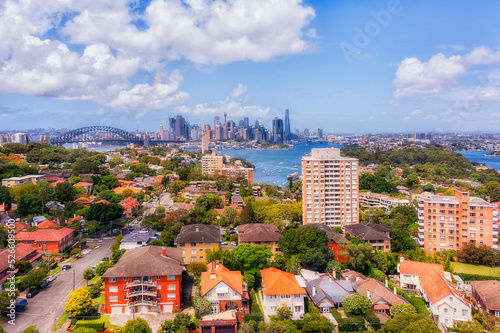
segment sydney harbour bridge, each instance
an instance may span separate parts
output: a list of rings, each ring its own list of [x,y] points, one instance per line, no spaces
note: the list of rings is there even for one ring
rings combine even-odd
[[[118,144],[120,143],[125,144],[132,143],[143,146],[155,145],[167,143],[182,143],[186,140],[170,140],[152,139],[146,134],[136,134],[120,129],[108,126],[94,125],[96,126],[88,126],[69,131],[59,136],[50,139],[50,143],[53,145],[62,145],[70,143],[99,143]]]

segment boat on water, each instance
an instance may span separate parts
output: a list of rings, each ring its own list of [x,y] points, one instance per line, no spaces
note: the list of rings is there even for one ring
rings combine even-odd
[[[298,166],[296,165],[294,165],[293,168],[298,168]]]
[[[279,165],[285,164],[283,162],[279,162]]]

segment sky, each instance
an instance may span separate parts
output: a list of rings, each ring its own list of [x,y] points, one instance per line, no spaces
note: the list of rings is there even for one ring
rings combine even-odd
[[[161,125],[168,126],[168,118],[181,113],[191,124],[213,124],[213,117],[226,115],[236,123],[245,116],[269,127],[274,116],[284,118],[284,109],[290,109],[291,130],[322,128],[324,133],[426,132],[499,132],[497,124],[500,119],[500,25],[497,18],[500,8],[499,1],[427,0],[348,1],[250,0],[3,0],[0,4],[0,130],[18,130],[34,128],[77,128],[90,125],[108,125],[128,130],[155,131]]]

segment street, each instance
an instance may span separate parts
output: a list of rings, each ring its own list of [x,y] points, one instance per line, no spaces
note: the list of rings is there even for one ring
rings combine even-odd
[[[67,271],[61,271],[57,274],[57,278],[48,286],[33,298],[28,299],[28,305],[24,311],[16,314],[15,326],[9,324],[4,321],[3,326],[8,333],[20,333],[26,328],[35,324],[40,332],[51,332],[55,322],[62,314],[68,299],[73,289],[73,274],[75,279],[75,289],[85,286],[86,282],[83,278],[83,274],[84,270],[100,262],[103,257],[110,257],[111,251],[110,246],[114,243],[115,238],[111,238],[93,243],[88,242],[89,246],[97,243],[99,247],[92,250],[81,258],[69,264],[73,267]]]
[[[166,209],[168,209],[172,203],[170,193],[166,192],[164,192],[159,198],[153,202],[149,203],[144,203],[143,205],[147,210],[147,211],[146,215],[153,214],[156,208],[156,207],[160,205]]]

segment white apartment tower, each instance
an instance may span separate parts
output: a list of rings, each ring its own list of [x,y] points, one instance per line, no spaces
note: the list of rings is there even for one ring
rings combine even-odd
[[[338,148],[322,148],[320,149],[312,149],[311,155],[302,156],[302,200],[303,224],[321,223],[333,227],[343,227],[347,225],[356,224],[359,222],[358,202],[358,160],[354,158],[342,157]]]

